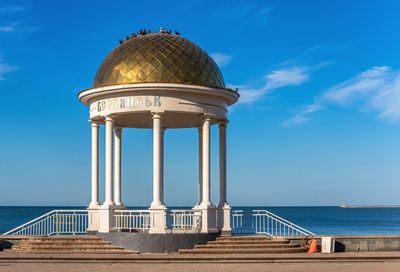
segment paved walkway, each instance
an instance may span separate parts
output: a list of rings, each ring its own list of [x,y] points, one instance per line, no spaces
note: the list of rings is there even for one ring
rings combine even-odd
[[[83,262],[87,261],[108,262],[172,262],[230,262],[291,262],[295,261],[300,262],[315,262],[328,261],[333,262],[346,261],[350,262],[357,261],[400,261],[400,252],[378,252],[342,253],[324,254],[320,253],[310,254],[306,253],[288,254],[237,254],[215,255],[209,255],[203,254],[199,255],[185,254],[158,254],[154,253],[134,254],[26,254],[4,251],[0,253],[0,262],[19,261],[31,261],[40,262],[53,261],[74,262],[78,261]]]
[[[316,271],[331,272],[374,272],[378,271],[389,272],[400,272],[400,252],[381,252],[318,254],[274,254],[232,255],[204,255],[200,256],[192,255],[166,254],[99,254],[95,255],[89,254],[21,254],[9,252],[0,252],[0,272],[6,271],[11,272],[18,271],[41,272],[53,271],[62,272],[100,272],[107,271],[114,272],[133,271],[138,272],[155,271],[160,272],[185,271],[196,272],[200,271],[225,272],[249,271],[254,272],[262,271],[279,272],[291,271],[302,272]]]
[[[257,272],[261,271],[276,272],[296,271],[297,272],[322,271],[327,272],[385,272],[400,272],[400,262],[396,261],[389,262],[342,262],[338,263],[322,262],[303,263],[299,262],[293,263],[204,263],[170,263],[166,264],[154,263],[65,263],[24,263],[14,262],[4,263],[0,262],[0,271],[14,272],[18,271],[41,272],[53,271],[62,272],[121,272],[125,271],[146,272],[200,272],[206,271],[219,272],[237,272],[241,271],[248,272]]]

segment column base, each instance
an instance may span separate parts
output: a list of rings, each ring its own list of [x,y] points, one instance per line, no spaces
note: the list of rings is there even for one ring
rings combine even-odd
[[[200,206],[200,205],[201,204],[197,203],[191,208],[194,210],[198,210]]]
[[[99,230],[100,224],[100,215],[99,208],[100,210],[100,205],[96,205],[91,203],[87,209],[88,211],[88,226],[87,231],[90,232],[96,232]]]
[[[90,202],[88,206],[88,209],[97,209],[102,205],[98,202]]]
[[[149,208],[150,214],[150,228],[149,233],[154,234],[162,234],[167,233],[166,214],[166,207],[163,205],[153,205],[153,206]]]
[[[115,232],[114,226],[115,222],[114,214],[114,211],[121,208],[122,207],[108,204],[103,204],[99,209],[99,227],[98,232],[103,233]]]
[[[204,233],[210,233],[219,232],[217,224],[217,209],[215,206],[211,205],[202,205],[198,206],[197,210],[201,211],[202,215],[202,225],[201,232]]]
[[[230,235],[232,230],[231,229],[230,222],[231,208],[228,203],[218,204],[218,227],[221,231],[221,234],[224,235]]]

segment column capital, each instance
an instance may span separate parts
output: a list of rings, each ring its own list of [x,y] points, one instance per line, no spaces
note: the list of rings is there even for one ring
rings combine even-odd
[[[100,126],[98,121],[90,120],[88,120],[92,128],[93,127],[99,127]]]
[[[114,128],[116,133],[122,133],[122,131],[123,127],[121,126],[115,126]]]
[[[115,120],[110,116],[105,116],[105,122],[114,122]]]
[[[228,124],[230,122],[226,119],[222,120],[221,120],[217,122],[219,125],[219,126],[223,126],[221,127],[225,126],[225,128]]]
[[[212,121],[212,119],[215,115],[214,114],[204,113],[203,117],[203,121]]]
[[[163,114],[162,112],[151,112],[153,120],[154,119],[161,119]]]

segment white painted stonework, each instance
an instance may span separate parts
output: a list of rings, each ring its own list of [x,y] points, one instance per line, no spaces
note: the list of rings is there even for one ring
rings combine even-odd
[[[149,210],[150,226],[149,233],[164,233],[168,232],[167,219],[168,210],[164,202],[164,131],[173,128],[199,128],[199,164],[198,199],[194,199],[194,210],[201,212],[201,232],[206,233],[222,231],[226,233],[230,232],[230,210],[226,194],[226,130],[228,106],[236,102],[238,98],[238,93],[227,89],[217,89],[206,87],[180,84],[162,83],[144,83],[142,84],[132,84],[118,85],[89,89],[79,93],[79,99],[90,108],[90,118],[92,130],[92,158],[91,201],[88,208],[89,214],[89,231],[108,232],[114,231],[115,217],[115,210],[124,209],[121,188],[123,182],[121,178],[121,154],[123,150],[122,131],[128,128],[153,128],[153,200],[150,205]],[[219,151],[220,155],[219,164],[220,173],[219,178],[219,195],[218,208],[211,201],[210,156],[210,134],[212,125],[219,125]],[[104,171],[105,175],[105,203],[99,204],[99,128],[102,124],[105,128],[105,167]]]

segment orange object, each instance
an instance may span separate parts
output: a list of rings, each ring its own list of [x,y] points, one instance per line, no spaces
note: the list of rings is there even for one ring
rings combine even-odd
[[[316,253],[317,251],[317,240],[313,239],[312,238],[310,245],[310,247],[308,253]]]

